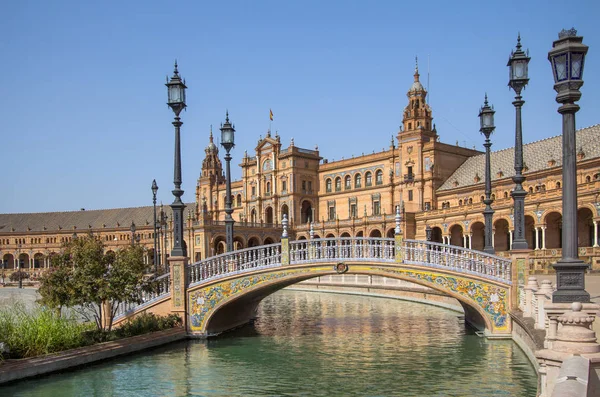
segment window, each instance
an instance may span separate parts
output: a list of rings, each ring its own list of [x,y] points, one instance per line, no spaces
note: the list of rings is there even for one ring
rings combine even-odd
[[[345,178],[345,188],[346,190],[351,189],[351,179],[350,175],[347,175]]]
[[[251,191],[252,196],[256,196],[256,186],[252,186]]]
[[[373,201],[373,215],[380,215],[380,202],[378,199]]]
[[[362,178],[361,174],[356,174],[355,179],[355,188],[361,188]]]
[[[376,185],[380,185],[383,184],[383,172],[382,170],[378,170],[376,173]]]
[[[328,220],[330,221],[334,221],[335,219],[335,202],[328,204]]]
[[[287,181],[282,181],[282,191],[284,194],[287,190]]]
[[[309,193],[312,193],[312,182],[310,181],[308,181],[308,189]]]
[[[328,193],[332,191],[332,181],[331,179],[327,179],[326,182],[326,192]]]
[[[413,201],[413,190],[408,190],[408,201]]]
[[[410,176],[408,177],[412,177],[413,173],[413,168],[412,166],[408,166],[407,169],[407,174]]]
[[[429,202],[425,202],[424,205],[425,211],[430,211],[431,209],[431,203]]]
[[[559,189],[561,188],[561,183],[559,182],[556,183],[556,188]]]
[[[302,189],[304,193],[306,190],[306,181],[302,181]]]
[[[266,194],[268,194],[268,196],[271,192],[271,182],[267,182],[266,185]]]
[[[412,123],[408,123],[408,128],[409,130],[412,129]]]
[[[335,180],[335,188],[336,192],[342,191],[341,190],[341,178],[339,177],[338,176]]]
[[[237,195],[237,203],[236,203],[238,207],[241,207],[242,203],[242,199],[241,195]]]
[[[351,204],[350,207],[350,218],[356,218],[358,217],[357,210],[357,204]]]
[[[365,175],[365,186],[367,187],[372,185],[372,176],[371,172],[367,172]]]

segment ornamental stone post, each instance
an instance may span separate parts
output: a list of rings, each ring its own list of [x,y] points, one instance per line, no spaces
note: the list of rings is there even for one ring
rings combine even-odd
[[[283,230],[281,238],[281,265],[289,265],[290,261],[289,243],[288,230],[288,225],[289,223],[287,218],[287,214],[284,214],[282,222]]]
[[[395,225],[395,263],[403,263],[404,253],[403,241],[403,237],[401,229],[401,219],[400,206],[396,206]]]
[[[515,250],[511,252],[511,281],[512,283],[510,300],[511,308],[518,308],[519,290],[525,286],[525,283],[529,274],[528,262],[529,254],[529,250]],[[527,288],[526,293],[527,295]]]
[[[179,315],[182,319],[184,328],[188,332],[187,299],[188,273],[187,265],[188,263],[188,258],[184,256],[173,256],[168,258],[168,262],[170,267],[170,271],[171,283],[170,287],[171,297],[171,313]]]

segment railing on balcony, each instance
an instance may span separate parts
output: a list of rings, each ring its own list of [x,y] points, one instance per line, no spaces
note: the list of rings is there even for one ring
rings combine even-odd
[[[415,177],[415,174],[411,173],[412,174],[404,174],[404,182],[413,182]]]

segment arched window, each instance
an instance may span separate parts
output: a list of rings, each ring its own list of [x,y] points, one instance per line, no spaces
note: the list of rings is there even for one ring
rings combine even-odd
[[[559,189],[561,188],[561,183],[559,182],[556,183],[556,188]]]
[[[534,190],[533,187],[529,187],[529,193],[532,194],[533,194]]]
[[[469,204],[473,204],[473,202],[472,198],[469,198],[468,201]]]
[[[589,176],[586,176],[586,183],[590,183],[591,181],[591,176],[587,175]]]
[[[480,198],[480,202],[483,202],[484,200],[484,196],[481,196]]]
[[[242,198],[241,194],[238,194],[237,196],[236,203],[238,207],[241,207],[242,205]]]
[[[463,205],[463,201],[461,200],[459,200],[459,206],[462,206]]]
[[[367,172],[365,175],[365,186],[367,186],[367,187],[372,185],[372,174],[371,172]]]
[[[356,174],[355,179],[355,188],[361,188],[362,184],[362,178],[361,174]]]
[[[508,192],[505,191],[503,195],[504,198],[507,199],[509,195]]]
[[[271,184],[272,183],[268,182],[266,184],[266,193],[269,194],[271,193]]]
[[[335,180],[335,190],[337,191],[341,191],[341,177],[337,177]]]
[[[331,179],[327,179],[326,182],[326,192],[331,192],[332,190],[332,181]]]
[[[345,187],[346,191],[347,189],[351,189],[351,179],[350,175],[347,175],[345,178]]]
[[[376,185],[380,185],[383,184],[383,171],[381,170],[377,170],[376,173]]]

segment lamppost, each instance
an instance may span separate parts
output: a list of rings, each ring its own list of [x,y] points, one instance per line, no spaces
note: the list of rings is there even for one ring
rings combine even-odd
[[[509,86],[516,92],[515,101],[512,102],[516,110],[515,154],[515,160],[514,164],[515,174],[512,179],[515,184],[515,188],[511,193],[514,203],[514,224],[515,232],[512,247],[513,250],[526,250],[528,247],[525,237],[524,204],[526,193],[522,185],[526,178],[522,175],[523,165],[522,130],[521,113],[521,109],[524,103],[521,96],[521,91],[527,84],[529,80],[528,75],[528,64],[531,58],[521,49],[520,35],[519,33],[516,51],[512,51],[507,65],[509,68]]]
[[[432,229],[430,225],[426,225],[425,231],[426,235],[426,238],[427,242],[431,242],[432,240]],[[430,263],[431,261],[430,256],[431,258],[431,250],[433,247],[429,245],[426,246],[427,254],[427,262]]]
[[[559,34],[559,39],[553,42],[553,47],[548,54],[548,58],[551,64],[555,83],[554,88],[557,93],[556,101],[561,104],[557,111],[562,115],[563,185],[563,199],[562,257],[554,266],[557,278],[557,289],[553,294],[553,302],[557,303],[572,302],[590,302],[590,295],[585,289],[585,271],[589,266],[578,258],[577,236],[578,232],[577,221],[576,141],[575,128],[575,114],[580,108],[575,102],[579,100],[581,96],[580,88],[583,84],[583,78],[584,59],[589,47],[582,43],[583,37],[577,35],[577,31],[573,28],[569,30],[562,30]]]
[[[20,242],[17,246],[17,255],[18,275],[18,288],[21,289],[23,288],[22,285],[21,263],[20,257],[20,253],[22,245]]]
[[[233,230],[234,220],[231,214],[233,213],[231,198],[231,184],[230,163],[231,159],[230,150],[235,146],[234,139],[235,127],[230,123],[227,110],[226,115],[226,119],[225,123],[221,125],[221,145],[225,148],[226,152],[225,158],[226,162],[226,191],[225,210],[226,238],[227,252],[233,252]]]
[[[182,110],[186,108],[185,98],[185,92],[186,86],[179,76],[177,66],[177,62],[175,62],[174,74],[166,84],[168,91],[168,103],[175,115],[175,121],[172,123],[175,128],[175,143],[174,166],[174,189],[172,192],[175,197],[174,201],[171,205],[173,216],[173,228],[174,238],[171,256],[176,257],[187,256],[183,244],[183,213],[185,206],[181,199],[184,192],[181,188],[182,179],[181,162],[180,133],[180,128],[182,124],[179,115]]]
[[[136,226],[133,220],[130,227],[131,235],[131,245],[133,246],[135,242],[135,238]]]
[[[486,148],[485,167],[485,198],[483,202],[486,206],[483,212],[485,223],[485,227],[484,238],[485,238],[483,251],[490,254],[494,254],[495,252],[492,241],[493,236],[492,231],[492,219],[495,211],[492,209],[491,205],[493,201],[491,197],[491,176],[490,153],[491,142],[490,141],[490,134],[495,130],[494,119],[495,110],[488,105],[487,93],[485,96],[484,106],[480,110],[479,116],[480,120],[480,130],[485,136],[485,140],[484,147]]]
[[[153,242],[154,246],[153,257],[154,271],[156,275],[158,272],[158,267],[157,244],[157,226],[156,203],[156,198],[158,187],[155,178],[152,183],[151,189],[153,194],[153,214],[154,218],[153,229]]]

